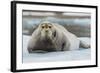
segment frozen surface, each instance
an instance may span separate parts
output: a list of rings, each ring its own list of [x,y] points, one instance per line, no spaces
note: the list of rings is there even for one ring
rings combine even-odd
[[[43,62],[48,61],[46,62],[51,61],[62,61],[77,60],[86,60],[91,58],[91,49],[90,48],[88,49],[80,48],[80,50],[66,51],[61,52],[57,52],[43,53],[35,53],[29,54],[27,50],[27,45],[30,38],[30,36],[23,35],[23,63],[24,63],[28,62],[26,63],[31,62]],[[90,42],[90,38],[84,37],[78,39],[85,41],[83,42],[85,42],[89,44]]]

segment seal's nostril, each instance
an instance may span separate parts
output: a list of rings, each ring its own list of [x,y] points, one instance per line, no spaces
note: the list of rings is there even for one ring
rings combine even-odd
[[[48,30],[44,31],[47,32],[48,32]]]

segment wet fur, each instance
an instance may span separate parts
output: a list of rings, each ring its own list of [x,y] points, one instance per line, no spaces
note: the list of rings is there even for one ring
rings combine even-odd
[[[79,49],[80,44],[80,40],[79,39],[78,40],[76,36],[68,31],[66,30],[68,29],[66,29],[62,26],[58,24],[49,22],[47,21],[43,21],[45,22],[41,22],[36,30],[33,32],[32,36],[29,41],[28,46],[28,51],[29,53],[38,52],[42,52],[40,51],[45,52],[60,51],[62,51],[75,50]],[[53,27],[52,28],[52,29],[48,31],[52,32],[52,35],[48,36],[50,37],[45,38],[41,37],[41,33],[43,33],[45,32],[42,32],[41,27],[41,25],[44,23],[48,23],[46,24],[51,23]]]

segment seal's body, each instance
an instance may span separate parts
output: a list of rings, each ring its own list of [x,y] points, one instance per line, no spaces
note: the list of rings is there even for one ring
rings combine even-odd
[[[80,41],[76,36],[68,31],[66,30],[68,29],[66,29],[62,26],[58,24],[49,22],[47,21],[43,21],[45,22],[41,22],[37,28],[33,33],[31,39],[29,41],[28,45],[28,49],[29,53],[36,52],[46,52],[59,51],[63,51],[74,50],[79,49]],[[87,45],[86,47],[88,47]]]

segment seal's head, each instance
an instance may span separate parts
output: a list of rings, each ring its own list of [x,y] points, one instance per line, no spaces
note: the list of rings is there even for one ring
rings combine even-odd
[[[40,22],[39,28],[40,26],[41,38],[41,39],[45,39],[46,41],[46,39],[51,40],[54,38],[55,34],[55,30],[51,22],[45,21],[41,23]]]

